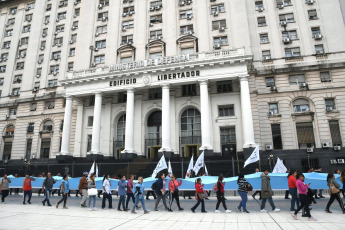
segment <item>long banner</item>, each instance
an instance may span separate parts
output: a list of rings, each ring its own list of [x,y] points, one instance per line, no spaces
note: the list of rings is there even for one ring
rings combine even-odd
[[[310,189],[329,189],[326,179],[327,179],[327,174],[323,173],[304,173],[305,177],[305,183],[311,183]],[[271,186],[273,190],[288,190],[288,186],[287,173],[273,173],[269,174],[271,179]],[[252,185],[254,190],[261,190],[261,179],[260,175],[263,173],[253,173],[245,176],[246,180]],[[201,176],[203,186],[205,190],[212,190],[218,179],[218,177],[214,176]],[[179,188],[179,190],[195,190],[195,182],[198,177],[193,178],[185,179],[177,179],[182,180],[182,184]],[[224,178],[225,186],[225,190],[238,190],[237,177],[230,177],[228,178]],[[11,179],[10,188],[22,188],[24,178],[22,177],[16,178],[11,175],[12,176],[7,176]],[[69,186],[71,190],[78,190],[80,178],[69,178]],[[145,190],[151,190],[151,185],[158,179],[150,177],[144,179],[144,184]],[[32,188],[42,188],[42,184],[45,178],[35,177],[35,181],[32,181]],[[119,179],[110,179],[111,183],[111,190],[117,190],[118,184]],[[98,190],[102,190],[103,178],[99,177],[100,178],[96,178],[96,186]],[[59,189],[62,179],[62,177],[52,177],[58,181],[54,185],[53,189]],[[335,175],[337,182],[342,186],[339,175]],[[170,181],[168,179],[167,183]]]

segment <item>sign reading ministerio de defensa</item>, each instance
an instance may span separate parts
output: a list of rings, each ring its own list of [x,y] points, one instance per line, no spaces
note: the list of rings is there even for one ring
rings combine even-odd
[[[156,75],[156,81],[164,81],[181,79],[200,76],[200,71],[198,70],[194,70],[196,71],[189,71],[172,73],[162,74]],[[109,82],[109,86],[112,87],[130,85],[135,85],[137,82],[137,78],[124,78],[126,79],[114,80]]]

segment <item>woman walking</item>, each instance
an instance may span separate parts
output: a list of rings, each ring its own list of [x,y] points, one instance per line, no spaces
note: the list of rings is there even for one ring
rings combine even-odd
[[[94,195],[89,195],[89,200],[88,207],[90,211],[95,211],[97,210],[95,206],[96,206],[96,200],[97,190]],[[90,192],[90,189],[96,189],[95,174],[94,172],[89,179],[88,182],[88,192]],[[91,206],[91,200],[93,200],[93,205],[91,209]]]
[[[185,209],[181,208],[179,200],[179,191],[178,187],[181,186],[182,182],[182,179],[180,182],[176,180],[176,178],[173,174],[169,183],[170,198],[170,211],[174,199],[175,199],[178,207],[180,211],[184,210]]]
[[[154,211],[158,211],[158,205],[161,199],[163,200],[163,205],[165,206],[165,210],[171,212],[172,210],[168,208],[167,203],[166,205],[165,188],[165,174],[163,173],[159,173],[158,179],[156,183],[156,187],[155,192],[157,196],[157,199],[156,199]]]
[[[340,206],[343,213],[344,215],[345,213],[344,205],[341,198],[340,197],[340,185],[336,182],[335,177],[333,173],[329,173],[327,177],[327,183],[330,188],[330,199],[326,207],[325,212],[328,213],[332,213],[329,209],[335,199],[337,200]],[[336,190],[338,191],[335,191]]]
[[[291,170],[288,175],[288,179],[289,193],[290,193],[292,198],[291,201],[290,213],[294,213],[296,209],[295,210],[295,205],[296,203],[296,208],[300,207],[299,206],[299,199],[297,193],[298,193],[297,190],[296,180],[297,172],[296,170]]]
[[[202,206],[201,211],[202,213],[206,213],[205,208],[204,200],[205,196],[205,193],[203,189],[203,184],[201,184],[202,182],[201,178],[199,178],[198,177],[197,182],[195,185],[196,192],[197,202],[191,209],[192,212],[195,213],[195,209],[200,205],[200,202]]]
[[[217,185],[217,201],[216,208],[215,212],[217,213],[221,213],[220,212],[218,209],[220,205],[220,203],[222,203],[225,211],[226,213],[230,213],[231,211],[227,209],[226,202],[225,204],[224,188],[224,184],[223,182],[224,178],[223,174],[220,174],[218,178]]]
[[[67,200],[67,196],[69,192],[69,188],[68,175],[64,175],[63,178],[63,180],[61,184],[62,199],[56,203],[56,208],[58,208],[59,204],[63,202],[64,202],[63,207],[63,209],[68,209],[68,207],[66,205]]]
[[[139,177],[138,180],[138,182],[134,185],[133,190],[135,201],[135,202],[132,208],[131,213],[136,214],[135,209],[138,205],[139,201],[141,202],[144,212],[144,214],[148,214],[149,213],[146,208],[145,205],[145,196],[143,182],[143,177]]]
[[[5,174],[3,178],[4,179],[1,179],[0,187],[0,191],[2,196],[1,198],[1,202],[2,204],[6,204],[5,199],[8,196],[9,192],[9,183],[11,183],[11,181],[7,176],[7,174]]]
[[[244,177],[243,173],[239,174],[237,182],[238,186],[238,192],[241,197],[241,202],[237,208],[241,213],[241,207],[243,207],[243,212],[246,213],[250,213],[247,211],[246,204],[248,200],[248,196],[247,195],[249,186],[251,186],[246,180]]]

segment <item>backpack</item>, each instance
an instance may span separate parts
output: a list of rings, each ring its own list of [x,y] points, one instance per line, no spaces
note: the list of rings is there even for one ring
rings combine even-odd
[[[213,191],[216,192],[218,191],[218,181],[213,187]]]
[[[157,184],[156,186],[156,182],[154,182],[151,186],[152,191],[153,190],[156,190]]]

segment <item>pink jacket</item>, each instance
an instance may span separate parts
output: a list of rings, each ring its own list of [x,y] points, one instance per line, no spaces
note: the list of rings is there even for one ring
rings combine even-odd
[[[309,185],[304,184],[304,182],[299,179],[296,181],[297,188],[300,195],[301,194],[307,195],[307,193]]]

